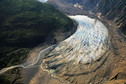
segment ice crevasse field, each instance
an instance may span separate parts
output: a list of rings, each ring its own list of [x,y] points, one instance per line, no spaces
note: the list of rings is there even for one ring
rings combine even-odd
[[[82,15],[77,15],[73,16],[69,16],[70,18],[74,20],[78,23],[78,27],[75,33],[65,40],[56,45],[55,47],[49,55],[49,56],[53,56],[51,58],[51,60],[56,60],[53,62],[58,62],[59,60],[59,62],[63,61],[68,62],[68,61],[70,62],[71,61],[78,64],[78,63],[82,63],[85,64],[90,63],[97,60],[101,58],[104,53],[109,49],[109,38],[108,31],[104,24],[103,24],[98,20],[89,18],[89,17]]]

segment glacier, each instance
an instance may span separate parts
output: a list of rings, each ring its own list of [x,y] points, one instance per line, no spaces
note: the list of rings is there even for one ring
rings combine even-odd
[[[53,62],[66,62],[71,61],[77,64],[80,63],[86,64],[90,63],[94,61],[96,61],[101,58],[104,53],[109,49],[109,36],[108,31],[105,25],[100,22],[100,21],[96,19],[92,19],[86,16],[82,15],[76,15],[74,16],[69,16],[70,18],[74,20],[78,23],[78,27],[75,33],[71,36],[65,40],[56,45],[55,47],[49,55],[47,56],[51,57],[47,59],[48,61],[51,60],[56,60]]]

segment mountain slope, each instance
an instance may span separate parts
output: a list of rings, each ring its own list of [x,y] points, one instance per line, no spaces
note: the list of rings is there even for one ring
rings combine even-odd
[[[52,6],[45,3],[42,3],[35,0],[1,0],[0,3],[0,44],[0,68],[2,68],[8,66],[14,65],[19,63],[26,58],[29,52],[33,47],[37,46],[42,43],[46,42],[47,37],[49,36],[52,38],[54,38],[55,37],[53,33],[54,32],[60,31],[61,32],[65,32],[70,31],[73,27],[73,21],[67,17],[68,16],[62,14],[62,13]],[[49,42],[52,43],[54,42]]]
[[[126,1],[124,0],[63,0],[69,3],[74,3],[72,4],[78,3],[78,4],[83,6],[83,10],[90,11],[94,12],[95,14],[99,12],[103,15],[101,16],[104,16],[110,20],[114,20],[117,25],[118,26],[119,26],[124,34],[126,34]]]

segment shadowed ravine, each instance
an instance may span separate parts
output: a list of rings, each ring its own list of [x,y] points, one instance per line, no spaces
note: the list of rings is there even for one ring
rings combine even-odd
[[[50,70],[54,70],[55,76],[59,77],[57,75],[60,71],[60,74],[64,75],[73,74],[73,72],[69,71],[68,68],[69,66],[69,70],[71,68],[75,70],[77,70],[77,67],[81,67],[80,66],[81,63],[83,66],[87,66],[87,64],[91,64],[96,61],[103,57],[104,59],[104,54],[106,53],[109,48],[110,41],[109,43],[110,38],[109,37],[107,28],[98,20],[92,19],[86,16],[82,15],[78,15],[74,16],[68,16],[77,22],[78,23],[78,27],[75,33],[71,36],[58,44],[50,46],[42,50],[36,55],[29,60],[29,57],[28,60],[26,62],[20,65],[10,67],[0,70],[0,74],[1,74],[9,70],[17,67],[21,67],[33,71],[30,69],[29,68],[37,66],[43,70],[43,71],[47,71],[51,73]],[[101,64],[106,60],[102,60],[104,61],[97,66],[101,66]],[[89,72],[94,71],[92,70],[88,71],[86,72]],[[107,58],[106,56],[105,59]],[[76,67],[74,67],[75,65]],[[96,66],[95,68],[97,68]],[[65,73],[64,71],[65,69]],[[81,73],[80,71],[79,73]],[[84,73],[83,71],[82,73]]]

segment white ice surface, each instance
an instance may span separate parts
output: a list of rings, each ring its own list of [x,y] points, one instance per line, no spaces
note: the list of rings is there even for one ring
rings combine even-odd
[[[37,1],[43,2],[47,2],[49,0],[39,0]]]
[[[60,55],[55,57],[55,59],[60,59],[65,58],[69,61],[73,60],[77,63],[82,63],[86,64],[87,63],[92,63],[90,62],[95,61],[99,59],[105,52],[108,49],[109,45],[109,40],[108,31],[106,27],[99,21],[94,19],[92,19],[86,16],[82,15],[74,15],[76,16],[71,16],[69,17],[73,19],[78,23],[78,27],[75,33],[67,39],[57,45],[57,46],[50,54],[60,53]]]

